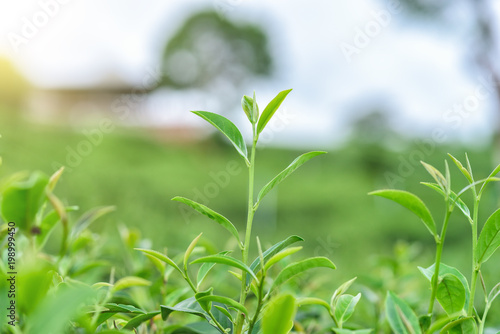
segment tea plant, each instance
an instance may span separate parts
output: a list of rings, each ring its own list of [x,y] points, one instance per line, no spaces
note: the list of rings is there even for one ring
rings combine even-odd
[[[436,224],[430,211],[421,199],[412,193],[400,190],[383,190],[375,191],[369,194],[390,199],[408,209],[420,218],[434,239],[436,246],[435,263],[427,268],[418,267],[422,274],[429,280],[431,287],[431,292],[427,314],[418,317],[405,301],[389,291],[387,295],[385,304],[387,317],[392,329],[397,333],[433,333],[438,330],[442,333],[463,333],[471,334],[476,333],[483,334],[488,313],[494,300],[500,295],[500,283],[496,284],[488,293],[481,272],[481,267],[493,254],[500,246],[500,209],[496,210],[486,221],[479,232],[479,205],[487,183],[500,180],[494,177],[500,170],[500,165],[496,167],[486,179],[475,180],[469,160],[466,154],[466,167],[457,159],[451,155],[449,156],[470,184],[457,192],[452,191],[450,172],[446,160],[444,176],[438,169],[424,162],[422,164],[435,181],[435,183],[421,182],[443,196],[445,213],[439,234]],[[442,263],[441,259],[450,218],[453,211],[457,206],[471,227],[472,244],[471,251],[472,260],[470,286],[465,276],[457,269]],[[477,286],[480,280],[484,299],[484,310],[481,316],[475,309],[475,299]],[[472,212],[461,198],[466,192],[470,192],[472,196],[473,206]],[[436,299],[441,306],[445,314],[441,314],[435,310],[435,303]]]
[[[252,141],[249,152],[239,129],[230,121],[221,115],[204,111],[192,112],[207,121],[228,138],[248,168],[248,211],[244,236],[240,238],[241,233],[227,218],[204,205],[183,197],[176,197],[172,200],[183,203],[214,221],[226,229],[236,242],[241,253],[241,258],[231,256],[229,250],[191,260],[191,256],[202,234],[196,237],[186,249],[181,264],[164,254],[150,249],[138,249],[150,258],[167,264],[184,279],[191,290],[193,296],[173,306],[161,306],[162,319],[166,320],[172,312],[181,312],[196,315],[206,320],[209,327],[203,325],[192,324],[185,327],[205,328],[204,333],[211,332],[211,326],[221,333],[256,333],[273,334],[288,333],[292,328],[297,302],[294,296],[287,294],[277,295],[280,286],[297,275],[309,269],[323,267],[335,270],[335,265],[327,257],[313,257],[286,265],[275,277],[271,278],[272,268],[281,261],[299,251],[302,247],[289,247],[303,239],[297,236],[291,236],[264,251],[257,237],[258,256],[250,263],[249,257],[254,216],[265,196],[308,160],[325,153],[320,151],[313,151],[300,155],[286,168],[264,186],[255,197],[254,186],[256,163],[256,147],[261,133],[291,90],[286,90],[279,93],[265,108],[260,115],[254,92],[253,98],[245,95],[242,99],[242,107],[252,127]],[[232,298],[215,294],[212,287],[202,290],[201,286],[207,275],[216,264],[229,266],[240,272],[230,271],[241,283],[239,298]],[[349,317],[361,295],[355,297],[343,295],[349,284],[336,292],[331,305],[318,299],[300,299],[297,304],[319,304],[327,307],[339,329]],[[251,293],[255,296],[256,302],[251,304],[246,301]],[[197,272],[196,278],[191,277],[193,270]]]

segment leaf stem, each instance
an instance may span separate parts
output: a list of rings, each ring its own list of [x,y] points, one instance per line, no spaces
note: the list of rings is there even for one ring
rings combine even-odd
[[[264,283],[266,275],[264,271],[262,277],[260,281],[259,290],[258,303],[256,311],[250,323],[248,333],[251,334],[260,314],[263,305]]]
[[[195,294],[199,293],[197,289],[190,278],[187,270],[187,266],[185,266],[184,270],[183,277],[187,282]],[[221,324],[217,321],[211,310],[208,310],[207,313],[219,330],[220,330],[224,333],[225,332],[225,328],[223,328]]]
[[[449,200],[447,199],[445,203],[446,211],[441,233],[436,242],[437,244],[436,254],[435,267],[434,273],[432,278],[431,293],[430,303],[429,305],[428,314],[432,314],[436,297],[440,265],[443,247],[444,245],[445,237],[450,217],[452,210],[449,205]]]
[[[252,124],[253,140],[250,157],[249,174],[248,203],[248,211],[244,246],[242,250],[242,260],[245,265],[248,263],[248,258],[251,236],[253,218],[255,213],[254,204],[254,186],[255,164],[255,157],[256,145],[258,140],[258,136],[256,132],[255,124]],[[240,304],[244,305],[248,293],[246,281],[247,273],[242,271],[242,277],[240,297]],[[241,334],[243,329],[244,317],[244,313],[239,313],[236,325],[235,334]]]
[[[476,291],[477,279],[480,269],[480,265],[476,258],[477,239],[478,221],[478,211],[479,207],[480,197],[476,195],[475,189],[472,189],[474,197],[474,208],[472,226],[472,268],[471,289],[469,303],[467,313],[468,317],[473,315],[475,294]]]

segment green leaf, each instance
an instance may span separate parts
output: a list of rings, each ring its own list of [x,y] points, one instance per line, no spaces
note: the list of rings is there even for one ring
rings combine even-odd
[[[470,223],[471,221],[472,223],[472,219],[470,215],[470,211],[468,207],[463,200],[459,198],[455,192],[451,191],[450,192],[450,199],[452,200],[453,204],[457,206],[468,219]],[[436,184],[434,183],[422,182],[420,183],[432,189],[441,194],[446,199],[446,195],[440,187]]]
[[[144,249],[136,248],[134,248],[134,249],[150,255],[168,264],[178,271],[179,273],[183,274],[182,270],[180,269],[174,261],[167,256],[157,251]]]
[[[231,233],[237,240],[240,246],[241,243],[238,232],[234,225],[226,218],[220,214],[205,206],[201,204],[186,198],[177,196],[171,199],[175,201],[181,202],[191,207],[195,210],[213,220],[218,223]]]
[[[373,330],[371,329],[352,330],[347,329],[332,328],[333,331],[338,334],[369,334],[373,332]]]
[[[167,333],[178,334],[216,334],[221,332],[219,330],[215,328],[207,322],[195,322],[197,323],[192,323],[184,325],[174,325],[176,329],[172,332],[168,331]]]
[[[241,261],[231,257],[222,255],[212,255],[200,258],[199,258],[190,263],[192,264],[199,263],[216,263],[223,264],[238,268],[248,273],[257,281],[259,281],[258,280],[251,268],[246,265],[242,262]]]
[[[478,331],[476,323],[473,317],[465,317],[451,322],[445,326],[444,326],[440,332],[440,333],[457,334],[476,334]]]
[[[247,148],[242,135],[238,128],[231,121],[224,117],[220,115],[214,113],[203,111],[191,111],[195,114],[201,117],[210,123],[226,136],[231,142],[234,146],[239,154],[244,158],[247,164],[249,164],[247,153]]]
[[[437,287],[436,297],[439,302],[447,314],[450,315],[460,311],[464,308],[465,304],[466,295],[464,286],[458,277],[452,274],[445,274],[440,281]]]
[[[105,206],[103,207],[98,207],[88,211],[79,218],[76,222],[71,234],[73,238],[74,237],[78,236],[81,232],[88,228],[91,224],[101,217],[111,212],[115,211],[116,207],[112,206]]]
[[[250,122],[253,124],[257,123],[259,115],[259,112],[257,103],[255,97],[255,92],[254,92],[253,96],[253,100],[251,97],[244,95],[241,101],[242,107]]]
[[[289,333],[293,326],[293,321],[295,317],[296,309],[296,302],[294,297],[289,294],[283,294],[271,300],[264,312],[262,322],[262,326],[263,334],[285,334]]]
[[[495,181],[495,177],[494,179],[493,177],[500,172],[500,163],[491,173],[487,179],[483,184],[480,189],[479,193],[479,197],[481,195],[485,187],[489,182],[494,181]]]
[[[470,292],[467,280],[465,276],[457,269],[453,267],[447,265],[441,262],[440,266],[438,279],[441,280],[445,275],[450,274],[458,278],[465,289],[465,306],[468,306],[470,296]],[[434,264],[427,268],[418,267],[422,274],[427,278],[429,282],[432,282],[432,278],[434,274],[435,270],[435,264]]]
[[[167,320],[169,316],[172,312],[180,312],[195,315],[203,318],[210,323],[211,319],[210,316],[201,307],[194,296],[171,307],[161,305],[161,312],[163,320]],[[212,309],[212,313],[216,320],[220,323],[223,328],[229,328],[231,333],[233,329],[233,325],[229,318],[224,314],[220,312],[217,308]],[[214,307],[216,305],[225,308],[224,304],[214,303]],[[216,326],[212,325],[214,328],[218,328]]]
[[[298,157],[286,168],[261,189],[257,197],[257,206],[267,193],[268,193],[297,169],[306,162],[316,156],[327,153],[322,151],[313,151],[301,155]]]
[[[258,122],[259,116],[259,110],[258,105],[256,100],[255,91],[253,93],[253,97],[252,114],[252,122],[253,124]]]
[[[197,288],[199,288],[201,284],[204,280],[208,273],[215,265],[215,263],[203,263],[198,272],[197,277]],[[230,253],[229,251],[225,251],[218,253],[218,255],[222,255],[222,256],[226,255]]]
[[[253,106],[253,102],[252,98],[246,95],[245,94],[242,98],[241,103],[242,108],[245,113],[247,116],[248,120],[252,123],[254,123],[253,118],[252,120]]]
[[[1,204],[1,215],[5,222],[15,222],[17,227],[26,233],[30,229],[33,224],[38,211],[46,200],[45,190],[50,179],[44,174],[39,172],[36,172],[31,174],[28,180],[15,182],[6,187],[3,193]]]
[[[216,308],[222,313],[227,316],[230,321],[234,323],[234,321],[233,317],[229,311],[229,310],[220,306],[216,305],[213,306]]]
[[[103,305],[109,310],[103,312],[122,313],[131,313],[142,314],[146,314],[146,312],[132,305],[119,304],[113,303],[107,303]]]
[[[267,261],[276,254],[287,247],[294,243],[305,240],[300,237],[295,235],[292,235],[286,239],[277,243],[264,252],[263,255],[264,261]],[[261,266],[261,261],[260,257],[258,257],[251,263],[250,268],[254,271]],[[247,285],[249,280],[249,275],[247,275]]]
[[[265,127],[279,107],[288,94],[292,89],[288,89],[281,92],[272,100],[269,103],[265,108],[260,117],[257,127],[257,134],[259,134],[263,131]]]
[[[489,303],[492,303],[500,294],[500,282],[493,287],[488,295],[488,299]]]
[[[241,304],[237,302],[232,299],[222,296],[214,295],[205,295],[207,296],[197,297],[197,299],[200,304],[210,302],[217,302],[236,309],[248,316],[248,310]]]
[[[339,297],[335,306],[334,313],[336,319],[339,324],[339,327],[346,321],[351,317],[354,312],[355,308],[361,297],[361,293],[359,293],[355,296],[349,295],[342,295]]]
[[[133,276],[129,276],[123,278],[119,280],[114,284],[113,291],[118,291],[127,288],[137,286],[150,286],[151,282],[142,278]]]
[[[124,327],[124,329],[128,329],[131,330],[137,327],[144,322],[149,320],[162,312],[160,311],[154,311],[156,312],[152,312],[140,315],[133,318],[129,321],[127,323]]]
[[[449,183],[447,182],[447,178],[445,178],[439,170],[438,170],[433,166],[422,161],[421,162],[422,164],[430,175],[432,176],[437,183],[442,189],[445,193],[448,193],[449,187]]]
[[[272,290],[285,282],[295,276],[307,270],[314,268],[318,268],[323,267],[325,268],[336,269],[335,265],[328,258],[324,257],[314,257],[303,260],[299,262],[293,263],[284,268],[278,275],[274,281],[272,286],[270,290]]]
[[[467,179],[470,183],[472,183],[474,182],[472,176],[467,169],[463,166],[461,162],[452,155],[448,153],[448,155],[453,161],[458,168]]]
[[[187,249],[184,255],[184,259],[183,260],[185,271],[187,271],[187,266],[189,258],[198,241],[201,237],[203,233],[200,233],[190,244]]]
[[[266,271],[276,263],[283,259],[284,258],[289,256],[297,252],[303,248],[304,247],[300,246],[298,247],[294,247],[282,250],[282,251],[274,255],[269,261],[265,263],[264,270]]]
[[[84,314],[84,308],[81,306],[91,304],[96,292],[89,287],[84,286],[72,287],[65,285],[61,285],[54,294],[47,295],[42,302],[26,320],[26,325],[23,333],[31,334],[48,333],[62,333],[66,332],[69,321],[79,316]],[[57,316],[55,316],[55,309],[56,311]]]
[[[201,298],[206,297],[212,295],[213,291],[213,288],[210,288],[205,291],[199,292],[195,294],[195,297],[202,309],[208,313],[211,310],[212,306],[211,300],[208,300],[200,301]]]
[[[329,313],[330,311],[330,305],[325,301],[319,298],[311,297],[307,297],[305,298],[301,298],[297,299],[297,306],[300,307],[308,305],[318,305],[322,306],[327,309]]]
[[[335,290],[331,298],[330,305],[331,309],[334,309],[334,307],[336,303],[338,298],[345,293],[354,282],[357,278],[358,277],[354,277],[354,278],[344,283],[338,288]]]
[[[64,167],[62,167],[58,170],[50,177],[48,185],[48,189],[51,191],[54,189],[60,178],[64,170]]]
[[[401,299],[389,291],[387,295],[385,303],[386,311],[386,315],[389,323],[394,333],[399,334],[421,334],[421,330],[419,324],[418,318],[410,307]]]
[[[369,193],[369,195],[374,195],[386,198],[391,200],[403,206],[411,211],[419,217],[433,236],[437,238],[437,235],[435,223],[429,210],[422,200],[418,197],[410,192],[399,190],[380,190]]]
[[[489,217],[484,226],[480,234],[477,244],[475,255],[476,260],[480,263],[486,262],[494,253],[500,245],[500,208]]]

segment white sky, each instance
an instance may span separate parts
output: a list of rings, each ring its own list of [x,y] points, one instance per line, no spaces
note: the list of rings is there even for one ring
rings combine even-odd
[[[0,0],[0,52],[11,57],[26,76],[35,84],[48,87],[91,85],[117,74],[135,82],[141,79],[148,67],[156,65],[169,30],[175,29],[192,10],[198,8],[215,8],[233,18],[260,22],[268,27],[280,75],[268,82],[257,82],[255,88],[261,105],[282,89],[295,88],[284,105],[293,115],[285,130],[277,130],[273,137],[279,142],[304,142],[326,146],[348,132],[343,123],[355,109],[381,106],[390,107],[394,113],[394,123],[401,132],[429,134],[434,128],[443,128],[449,136],[468,140],[480,139],[487,134],[494,114],[494,100],[489,96],[480,100],[478,105],[467,112],[445,115],[450,108],[474,97],[474,89],[480,84],[479,75],[471,68],[468,53],[470,40],[464,37],[467,26],[467,10],[460,7],[447,15],[463,18],[459,27],[434,24],[425,26],[409,19],[404,13],[392,13],[389,22],[348,62],[341,50],[342,42],[351,44],[359,31],[377,25],[373,13],[389,9],[383,1],[367,0],[333,1],[325,0],[301,1],[297,0],[255,1],[231,0],[196,1],[166,0],[31,0],[16,1]],[[16,51],[9,39],[15,34],[21,36],[26,32],[27,22],[35,23],[36,19],[40,20],[40,26]],[[44,11],[53,11],[45,23],[42,3],[51,4]],[[197,109],[186,101],[186,109]],[[237,123],[245,121],[243,114]]]

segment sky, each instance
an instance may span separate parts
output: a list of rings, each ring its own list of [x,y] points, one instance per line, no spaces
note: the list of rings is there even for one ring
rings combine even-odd
[[[287,99],[281,119],[277,119],[274,131],[268,134],[269,140],[284,145],[320,146],[327,147],[349,135],[348,120],[373,108],[386,108],[392,111],[392,126],[401,133],[431,137],[441,129],[449,140],[458,139],[467,142],[484,140],[490,134],[495,105],[488,79],[472,66],[468,52],[470,41],[466,37],[468,24],[467,7],[458,5],[446,15],[460,20],[460,25],[413,20],[400,7],[388,5],[390,1],[362,0],[340,1],[318,0],[309,1],[289,0],[264,1],[220,0],[168,0],[106,0],[24,0],[19,2],[0,0],[0,53],[10,57],[29,80],[40,87],[81,87],[121,79],[134,83],[140,82],[147,71],[158,66],[162,48],[170,35],[189,14],[199,9],[212,8],[231,19],[261,23],[268,30],[278,74],[269,80],[256,81],[254,85],[261,107],[279,91],[289,88],[294,89]],[[151,98],[152,115],[163,122],[190,121],[191,114],[181,112],[210,106],[208,96],[186,92],[166,97],[159,94]],[[169,115],[161,114],[162,104],[174,104],[181,107]],[[239,126],[246,120],[241,112],[240,117],[234,120]]]

